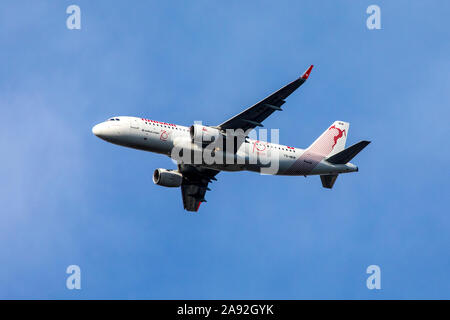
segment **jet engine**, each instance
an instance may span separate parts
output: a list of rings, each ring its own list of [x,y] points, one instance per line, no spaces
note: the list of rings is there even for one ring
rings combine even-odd
[[[219,138],[220,134],[221,134],[219,130],[214,128],[197,124],[195,124],[190,127],[190,136],[193,142],[198,142],[203,144],[207,144],[215,141]]]
[[[159,168],[154,171],[153,176],[153,182],[158,185],[166,187],[179,187],[181,186],[183,175],[179,172],[174,170],[170,170]]]

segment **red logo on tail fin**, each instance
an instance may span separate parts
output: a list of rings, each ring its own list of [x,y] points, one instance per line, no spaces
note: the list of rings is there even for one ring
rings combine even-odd
[[[345,129],[341,130],[340,128],[335,127],[335,125],[334,125],[330,127],[329,130],[334,129],[338,130],[338,134],[334,136],[334,143],[332,147],[332,149],[333,149],[339,139],[345,134],[346,137],[346,131]]]

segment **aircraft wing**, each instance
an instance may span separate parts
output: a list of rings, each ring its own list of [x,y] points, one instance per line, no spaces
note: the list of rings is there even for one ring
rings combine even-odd
[[[178,165],[178,169],[183,175],[183,181],[181,187],[182,196],[184,209],[188,211],[198,211],[199,207],[202,202],[206,202],[205,197],[206,191],[211,190],[207,187],[211,180],[216,180],[215,175],[219,174],[219,171],[211,169],[204,168],[191,165],[182,164]]]
[[[275,111],[281,111],[281,107],[285,102],[284,100],[306,81],[312,71],[313,65],[311,65],[303,75],[267,97],[254,105],[228,120],[218,126],[219,127],[224,130],[229,129],[243,129],[246,133],[248,129],[253,129],[258,126],[263,126],[261,123]]]

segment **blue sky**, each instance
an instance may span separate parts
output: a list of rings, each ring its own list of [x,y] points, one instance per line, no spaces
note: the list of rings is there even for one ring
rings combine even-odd
[[[8,1],[0,3],[0,103],[3,121],[0,130],[2,156],[0,192],[0,298],[63,299],[367,299],[450,298],[450,247],[448,203],[449,160],[450,46],[447,20],[450,7],[449,1],[227,1]],[[220,173],[198,214],[187,214],[182,208],[180,191],[155,186],[151,180],[154,168],[173,168],[173,163],[165,157],[108,144],[92,135],[91,126],[113,115],[134,115],[188,126],[198,119],[215,126],[299,76],[311,64],[316,65],[308,82],[289,98],[283,111],[265,121],[266,128],[280,128],[280,143],[306,148],[334,119],[351,122],[348,145],[366,138],[373,143],[354,160],[361,172],[339,177],[332,191],[322,188],[319,177],[274,177],[248,173]],[[72,3],[81,6],[82,30],[67,30],[65,9]],[[82,290],[66,290],[66,267],[72,264],[81,266]],[[372,264],[381,266],[381,290],[367,290],[365,269]],[[371,4],[380,5],[382,30],[366,29],[366,8]]]

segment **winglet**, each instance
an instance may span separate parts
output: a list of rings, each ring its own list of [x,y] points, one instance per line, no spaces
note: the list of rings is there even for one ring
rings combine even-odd
[[[302,79],[307,80],[313,68],[313,65],[311,65],[305,72],[301,77]]]

